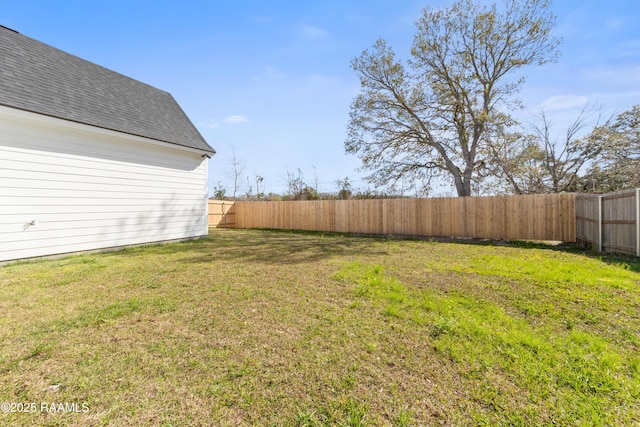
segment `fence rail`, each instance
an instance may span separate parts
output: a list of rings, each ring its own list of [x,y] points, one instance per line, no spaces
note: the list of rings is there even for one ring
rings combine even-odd
[[[549,240],[572,242],[576,241],[576,194],[554,194],[549,195],[472,197],[456,198],[416,199],[334,200],[273,202],[263,201],[239,201],[234,204],[235,228],[271,228],[371,234],[500,239]]]
[[[640,256],[640,189],[624,191],[600,195],[591,195],[579,194],[576,201],[577,228],[576,235],[577,242],[601,251],[617,252]]]

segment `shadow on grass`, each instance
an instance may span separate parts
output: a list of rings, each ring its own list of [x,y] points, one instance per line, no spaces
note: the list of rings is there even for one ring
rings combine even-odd
[[[608,253],[600,253],[582,248],[575,244],[531,241],[499,241],[495,240],[406,236],[387,236],[293,230],[265,229],[246,230],[238,229],[211,229],[208,237],[170,245],[150,245],[122,249],[112,253],[117,255],[138,256],[145,256],[141,249],[151,250],[159,254],[183,254],[190,251],[199,255],[186,257],[183,261],[191,263],[204,263],[216,260],[257,262],[275,265],[282,264],[303,264],[338,256],[359,255],[386,255],[384,247],[375,243],[393,240],[407,240],[450,243],[465,245],[504,247],[544,250],[574,254],[598,260],[636,272],[640,272],[640,259],[632,256]]]
[[[350,235],[346,234],[280,230],[212,230],[205,242],[196,249],[202,255],[186,260],[193,263],[209,262],[213,259],[235,261],[242,260],[270,264],[300,264],[309,263],[337,256],[358,255],[383,255],[388,253],[373,243],[384,240],[380,237],[366,237],[355,239]]]
[[[574,243],[534,241],[516,240],[505,241],[484,239],[463,239],[441,238],[433,238],[431,240],[461,244],[503,247],[510,247],[528,249],[546,250],[579,255],[592,259],[596,259],[608,264],[619,266],[625,269],[636,272],[640,272],[640,258],[629,255],[612,253],[608,252],[604,253],[600,253],[590,249],[585,249]],[[418,240],[425,240],[425,238],[415,238]]]
[[[541,242],[517,241],[510,241],[507,246],[537,249],[543,249],[580,255],[590,258],[599,260],[605,263],[618,266],[636,272],[640,272],[640,259],[634,256],[607,252],[600,253],[591,249],[586,249],[581,247],[577,244],[570,243],[552,244]]]
[[[247,232],[243,230],[215,230],[210,232],[209,240],[213,239],[218,249],[214,249],[217,258],[236,259],[240,257],[248,260],[279,264],[304,263],[332,256],[355,254],[385,254],[379,245],[374,247],[373,243],[391,240],[411,240],[485,246],[510,247],[544,250],[575,254],[602,261],[608,264],[616,265],[635,272],[640,272],[640,259],[632,256],[609,253],[600,253],[582,248],[575,244],[566,243],[528,241],[502,241],[482,239],[460,239],[429,237],[364,235],[347,233],[333,233],[310,231],[268,229],[252,235],[246,235],[241,239],[234,239],[234,233]],[[212,259],[208,257],[201,262]]]
[[[625,255],[609,253],[599,253],[592,251],[578,249],[578,251],[586,256],[591,258],[598,259],[605,263],[623,267],[628,270],[640,273],[640,259],[629,255]]]

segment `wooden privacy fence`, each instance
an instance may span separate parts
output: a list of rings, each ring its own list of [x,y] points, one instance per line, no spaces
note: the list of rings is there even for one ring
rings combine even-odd
[[[640,257],[640,189],[637,189],[599,195],[581,194],[577,196],[576,205],[577,224],[576,237],[579,243],[593,248],[601,252],[604,251],[626,253]]]
[[[456,198],[414,199],[331,200],[274,202],[264,201],[239,201],[233,205],[235,228],[264,228],[346,232],[369,234],[499,239],[546,240],[574,242],[576,238],[576,194],[554,194],[550,195],[472,197]]]
[[[236,202],[230,201],[214,200],[208,199],[208,227],[231,228],[235,227],[235,210],[234,203]]]

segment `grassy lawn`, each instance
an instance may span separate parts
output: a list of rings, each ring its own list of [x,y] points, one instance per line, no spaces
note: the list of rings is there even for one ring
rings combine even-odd
[[[0,425],[156,426],[245,425],[303,426],[558,425],[640,425],[640,262],[627,258],[606,258],[540,245],[501,245],[428,242],[266,231],[214,230],[206,240],[130,249],[122,251],[0,266],[0,401],[36,405],[35,413],[0,412]]]

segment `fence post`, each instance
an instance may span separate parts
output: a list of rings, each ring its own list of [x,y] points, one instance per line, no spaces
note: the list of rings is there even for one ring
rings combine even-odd
[[[598,198],[598,252],[603,252],[603,201],[603,197],[601,194]]]
[[[640,258],[640,188],[636,188],[635,200],[636,202],[636,256]]]

